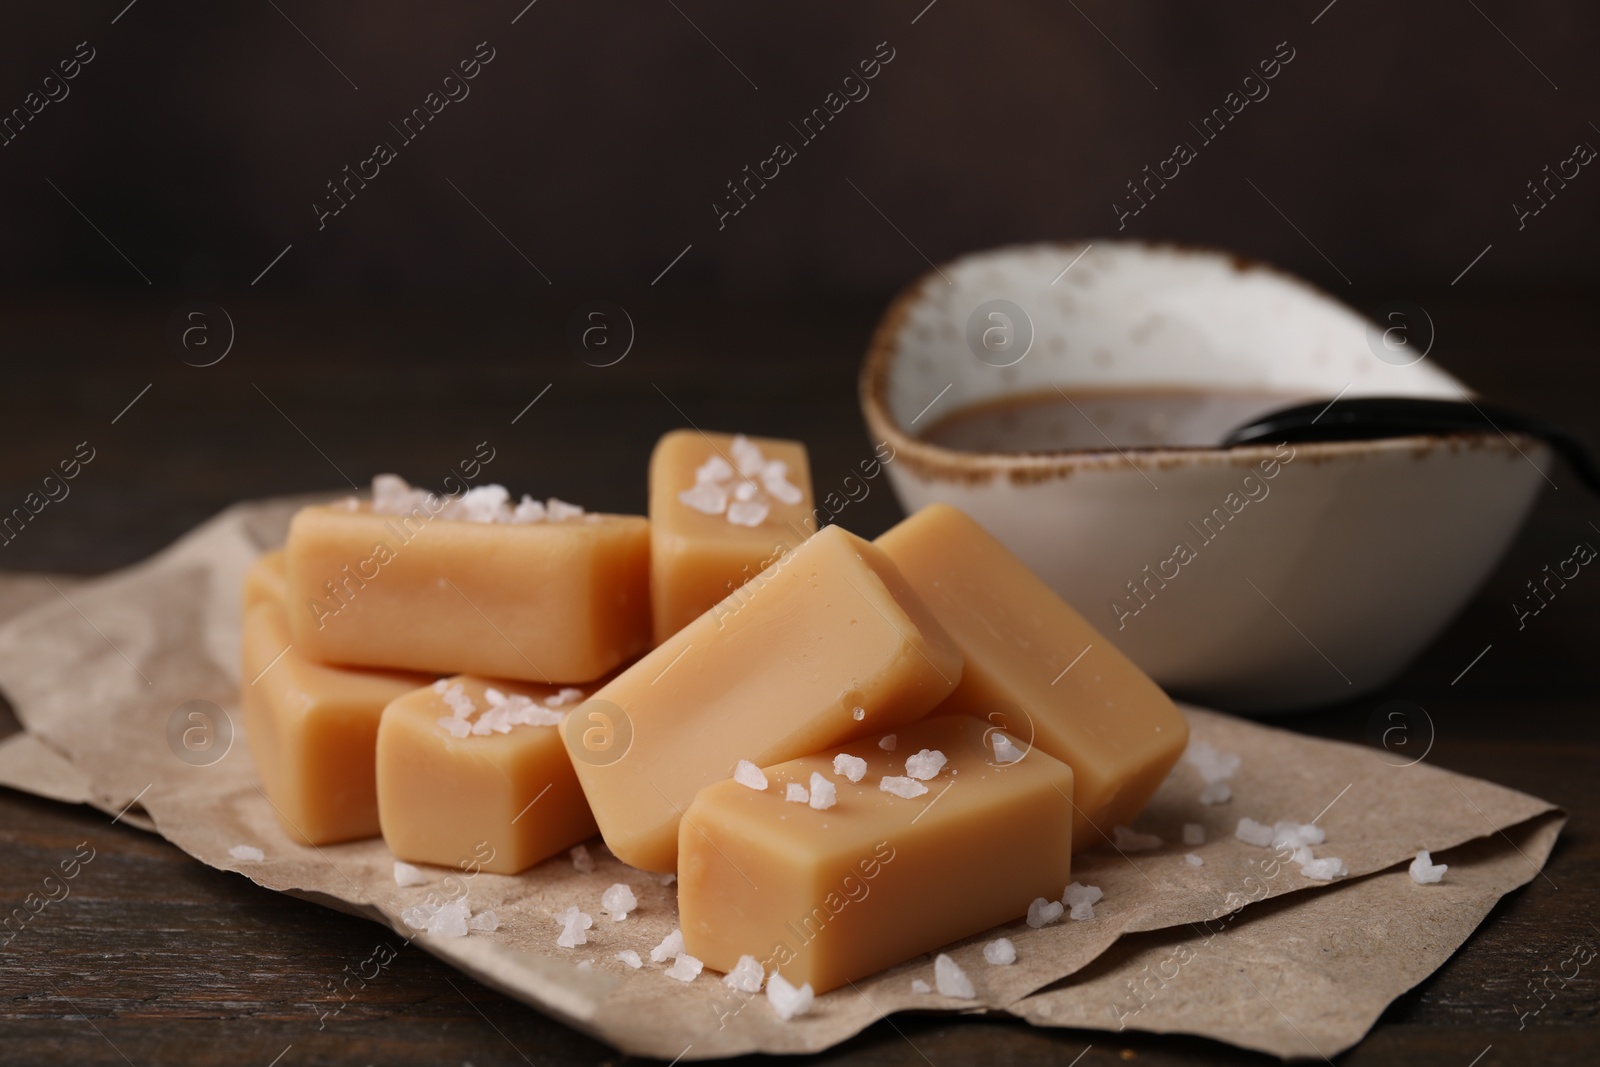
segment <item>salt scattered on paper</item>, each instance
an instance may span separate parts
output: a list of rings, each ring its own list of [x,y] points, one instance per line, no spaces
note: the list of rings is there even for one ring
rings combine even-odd
[[[401,914],[402,921],[410,928],[436,935],[462,937],[468,935],[470,910],[466,896],[461,896],[442,904],[423,903],[403,910]]]
[[[812,772],[810,778],[809,805],[816,810],[825,810],[834,806],[837,799],[837,789],[833,782],[829,781],[817,772]]]
[[[867,763],[865,759],[841,753],[835,756],[833,763],[834,772],[844,777],[853,783],[860,782],[867,770]]]
[[[1325,832],[1313,824],[1301,824],[1288,820],[1280,820],[1274,824],[1271,847],[1295,849],[1320,844],[1325,840]]]
[[[553,917],[562,927],[562,932],[556,940],[558,947],[571,948],[587,943],[588,938],[585,931],[593,926],[593,918],[573,905]]]
[[[1439,883],[1448,869],[1448,865],[1442,864],[1433,864],[1429,850],[1420,850],[1409,867],[1409,873],[1412,880],[1418,884],[1426,884]]]
[[[615,883],[603,892],[601,898],[601,906],[610,916],[615,923],[627,919],[630,912],[637,908],[638,904],[635,894],[627,884]]]
[[[1233,777],[1241,765],[1241,756],[1236,753],[1222,753],[1209,743],[1198,739],[1191,739],[1183,755],[1184,761],[1195,767],[1205,782],[1210,783],[1222,782]]]
[[[1197,854],[1191,852],[1185,854],[1184,859],[1187,864],[1194,867],[1198,867],[1204,864],[1204,859]]]
[[[1061,902],[1048,900],[1040,896],[1031,902],[1027,910],[1026,923],[1031,928],[1038,929],[1059,919],[1065,910],[1065,906]]]
[[[768,781],[761,769],[748,760],[738,760],[732,777],[735,781],[749,788],[760,791],[768,788]]]
[[[1205,843],[1206,837],[1206,830],[1202,824],[1194,823],[1185,823],[1182,832],[1182,840],[1185,845],[1199,845]]]
[[[785,1021],[806,1013],[811,1009],[814,1001],[814,990],[808,982],[797,989],[775,970],[768,980],[766,990],[768,1002],[778,1016]]]
[[[1232,797],[1231,789],[1228,784],[1221,782],[1207,784],[1199,795],[1199,800],[1202,804],[1215,805],[1228,802]]]
[[[910,799],[928,793],[928,788],[920,782],[910,777],[898,776],[883,776],[880,781],[880,790],[906,799]]]
[[[632,969],[638,969],[642,967],[642,961],[637,951],[629,949],[620,951],[615,954],[614,958],[620,961]]]
[[[689,954],[678,954],[674,959],[672,966],[665,971],[666,976],[685,983],[692,982],[701,972],[703,968],[703,962]]]
[[[723,981],[728,987],[740,992],[751,993],[759,992],[764,982],[764,972],[757,958],[747,954],[740,957],[734,968],[725,975]]]
[[[238,862],[259,862],[264,861],[264,852],[256,847],[242,844],[229,847],[229,855]]]
[[[1119,851],[1128,852],[1150,851],[1162,847],[1164,842],[1160,837],[1150,834],[1139,833],[1126,826],[1114,826],[1114,845]]]
[[[419,869],[411,864],[396,860],[393,866],[393,875],[395,883],[402,887],[413,887],[426,884],[428,879]]]
[[[940,953],[935,960],[935,985],[941,995],[954,998],[971,999],[976,996],[974,987],[959,965],[948,954]]]
[[[492,910],[486,910],[472,916],[468,924],[470,930],[481,932],[495,932],[499,927],[499,922],[496,913]]]
[[[924,979],[913,979],[911,984],[912,992],[918,994],[928,994],[932,992],[932,988]]]
[[[569,853],[573,866],[578,872],[586,874],[593,873],[595,869],[595,863],[586,845],[580,844],[570,849]]]
[[[984,958],[990,965],[1008,965],[1014,963],[1017,958],[1016,950],[1013,942],[1006,938],[1000,938],[986,944],[983,949]]]
[[[651,962],[662,962],[670,957],[674,957],[684,952],[684,941],[680,928],[674,928],[650,953]]]
[[[1069,918],[1078,921],[1092,920],[1094,916],[1093,905],[1103,898],[1103,892],[1098,886],[1086,886],[1074,882],[1065,887],[1061,903],[1069,908]]]
[[[1246,843],[1262,847],[1267,847],[1271,845],[1274,835],[1273,827],[1256,821],[1247,817],[1239,819],[1236,829],[1235,834],[1238,839]]]

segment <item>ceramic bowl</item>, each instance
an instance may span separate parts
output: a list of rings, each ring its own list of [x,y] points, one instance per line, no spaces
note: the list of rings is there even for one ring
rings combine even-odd
[[[910,511],[939,500],[971,514],[1167,689],[1190,699],[1242,711],[1281,712],[1351,699],[1387,683],[1458,612],[1504,552],[1539,491],[1549,451],[1535,439],[1498,433],[1244,447],[1113,447],[1023,454],[953,450],[919,438],[931,424],[964,407],[1047,390],[1145,389],[1258,390],[1305,398],[1382,394],[1460,399],[1470,391],[1424,358],[1416,362],[1369,320],[1292,276],[1218,252],[1098,240],[1091,245],[1036,245],[971,255],[938,269],[909,287],[889,306],[871,342],[860,379],[861,402],[871,435],[895,449],[887,470],[900,501]]]

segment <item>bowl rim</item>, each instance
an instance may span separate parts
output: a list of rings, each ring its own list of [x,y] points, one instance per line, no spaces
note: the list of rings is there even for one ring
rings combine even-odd
[[[919,274],[892,298],[872,331],[858,378],[858,397],[869,431],[912,460],[911,465],[933,474],[956,475],[966,481],[1002,473],[1028,481],[1067,476],[1079,470],[1161,470],[1194,465],[1252,466],[1278,457],[1279,444],[1247,444],[1225,449],[1213,446],[1144,446],[1014,452],[992,452],[955,449],[929,442],[904,429],[891,413],[886,396],[896,357],[896,338],[931,280],[941,277],[943,268],[977,256],[1039,248],[1073,250],[1099,242],[1222,260],[1236,272],[1269,273],[1320,298],[1348,307],[1328,292],[1270,263],[1216,247],[1134,239],[1097,238],[1086,240],[1015,243],[966,254]],[[1292,445],[1296,458],[1303,449],[1315,462],[1394,452],[1425,453],[1470,443],[1473,447],[1522,452],[1504,431],[1485,430],[1477,433],[1430,434],[1348,441],[1300,442]],[[1478,395],[1452,376],[1468,398]]]

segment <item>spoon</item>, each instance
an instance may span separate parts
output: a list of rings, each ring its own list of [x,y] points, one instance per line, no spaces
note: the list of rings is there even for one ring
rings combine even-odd
[[[1594,492],[1600,495],[1600,467],[1584,443],[1558,427],[1505,408],[1476,402],[1404,397],[1356,397],[1345,400],[1319,401],[1280,409],[1256,417],[1227,434],[1219,446],[1225,448],[1257,443],[1369,440],[1409,436],[1478,433],[1520,433],[1540,439],[1550,445]]]

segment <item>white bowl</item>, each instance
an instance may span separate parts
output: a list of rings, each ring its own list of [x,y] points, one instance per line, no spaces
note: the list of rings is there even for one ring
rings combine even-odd
[[[1040,390],[1175,386],[1202,389],[1265,389],[1311,397],[1398,395],[1460,399],[1470,392],[1426,360],[1400,367],[1377,357],[1369,320],[1296,279],[1223,253],[1097,240],[1092,246],[1040,244],[967,256],[917,281],[891,304],[872,339],[859,384],[868,427],[897,452],[887,471],[908,511],[941,500],[972,514],[1164,687],[1203,703],[1257,712],[1285,711],[1349,699],[1387,683],[1454,616],[1505,551],[1543,482],[1548,450],[1540,441],[1497,433],[1235,448],[1153,448],[1016,454],[956,451],[914,437],[944,415],[973,404]],[[1004,357],[968,343],[969,320],[980,303],[1009,300],[1032,320],[1032,346],[1014,363],[1020,332]]]

